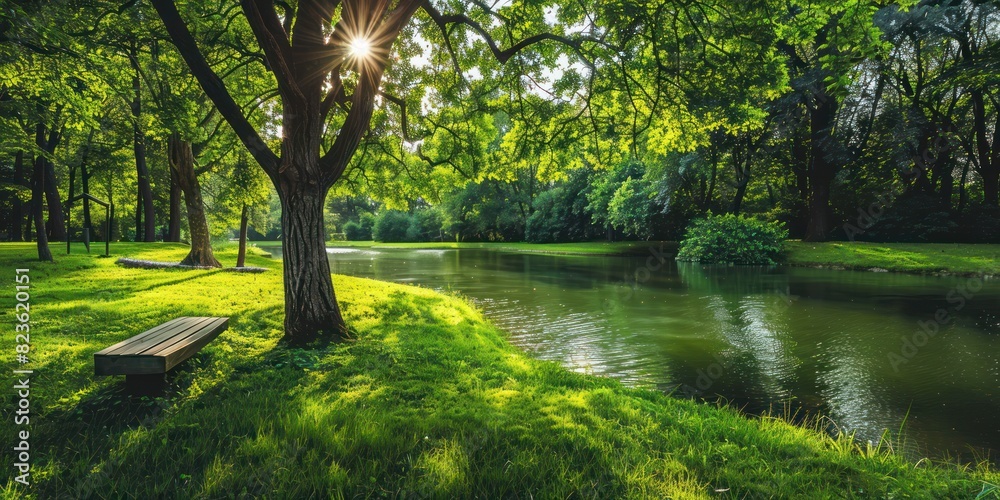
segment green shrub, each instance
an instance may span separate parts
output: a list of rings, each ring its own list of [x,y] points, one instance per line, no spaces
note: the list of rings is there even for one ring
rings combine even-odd
[[[637,238],[646,239],[651,236],[651,216],[654,211],[652,198],[649,194],[649,188],[648,183],[641,179],[635,179],[628,177],[618,188],[614,193],[608,206],[608,221],[613,227]]]
[[[415,242],[442,241],[442,236],[443,217],[441,210],[434,208],[424,208],[415,211],[410,218],[410,223],[406,233],[406,241]]]
[[[411,216],[409,214],[395,210],[387,210],[378,214],[373,227],[373,236],[375,241],[382,242],[403,242],[407,241],[407,231],[410,225]]]
[[[848,219],[850,224],[855,224],[862,230],[855,236],[849,230],[846,236],[862,241],[911,243],[944,242],[952,241],[957,225],[951,218],[948,205],[942,202],[940,196],[917,192],[909,192],[901,195],[894,200],[890,206],[884,208],[884,213],[874,218],[867,217],[861,212],[856,212]],[[869,224],[874,223],[871,227],[865,228],[865,222]]]
[[[783,242],[789,234],[779,222],[763,222],[755,219],[732,215],[713,215],[709,213],[708,217],[694,221],[687,231],[678,251],[677,260],[707,263],[728,263],[753,265],[774,264],[781,260]]]
[[[375,218],[372,214],[365,213],[361,215],[359,221],[350,221],[344,225],[344,232],[348,241],[369,241],[373,239],[373,229]]]

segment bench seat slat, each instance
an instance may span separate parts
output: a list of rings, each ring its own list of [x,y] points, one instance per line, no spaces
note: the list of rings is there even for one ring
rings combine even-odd
[[[139,335],[137,341],[133,342],[108,353],[120,355],[133,354],[142,354],[147,350],[163,342],[178,336],[182,336],[187,334],[192,331],[196,330],[212,319],[204,317],[187,317],[180,318],[169,327],[165,329],[152,329]]]
[[[213,322],[210,326],[205,328],[197,334],[187,338],[185,342],[179,342],[174,344],[155,353],[155,356],[165,358],[165,370],[169,370],[190,357],[201,349],[215,338],[228,327],[228,318],[218,318],[218,321]]]
[[[180,323],[184,320],[189,319],[186,317],[179,317],[161,324],[147,331],[124,340],[99,351],[95,354],[103,355],[110,354],[114,351],[118,350],[130,344],[140,341],[148,335],[155,335],[167,329],[175,328]]]
[[[95,374],[100,375],[137,375],[165,373],[197,352],[228,327],[228,317],[183,317],[172,320],[101,351],[95,354]]]
[[[189,330],[178,334],[143,351],[142,354],[151,355],[164,355],[169,352],[176,346],[192,342],[204,335],[212,333],[221,326],[223,331],[228,325],[228,318],[209,318],[212,320],[201,324],[196,330]]]

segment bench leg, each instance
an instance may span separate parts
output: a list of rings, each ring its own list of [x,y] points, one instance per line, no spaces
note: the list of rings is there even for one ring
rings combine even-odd
[[[131,395],[142,396],[160,396],[164,394],[166,383],[165,374],[159,374],[126,375],[126,392]]]

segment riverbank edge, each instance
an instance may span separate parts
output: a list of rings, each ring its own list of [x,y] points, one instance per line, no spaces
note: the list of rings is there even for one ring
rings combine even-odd
[[[668,397],[656,391],[626,388],[612,379],[574,373],[551,362],[537,361],[516,347],[467,300],[418,287],[336,275],[335,280],[348,318],[361,334],[357,342],[304,351],[274,346],[277,323],[254,311],[280,305],[280,272],[248,276],[200,270],[146,270],[122,268],[106,260],[61,255],[56,264],[30,262],[41,283],[61,275],[69,278],[63,288],[36,296],[48,331],[34,349],[48,355],[49,388],[33,404],[45,408],[32,432],[46,492],[61,491],[75,475],[93,491],[128,493],[176,491],[212,496],[225,491],[267,492],[306,486],[325,491],[378,492],[387,483],[399,492],[419,491],[452,495],[525,491],[636,496],[790,496],[832,492],[847,495],[935,492],[951,496],[975,495],[987,481],[1000,482],[996,471],[946,464],[913,463],[887,449],[875,450],[776,418],[748,417],[733,409]],[[116,340],[51,311],[79,311],[85,303],[89,314],[106,315],[105,328],[136,330],[134,318],[116,318],[121,312],[155,303],[176,314],[193,314],[174,302],[190,300],[189,282],[215,297],[201,313],[233,315],[232,327],[196,366],[179,373],[178,392],[171,400],[155,402],[162,415],[147,417],[138,429],[75,420],[81,409],[115,419],[138,404],[108,392],[119,382],[110,377],[94,382],[86,367],[95,351]],[[347,451],[315,471],[308,461],[290,470],[282,453],[267,444],[292,440]],[[331,435],[313,427],[330,418],[348,421],[363,417],[382,432],[372,445],[349,444],[373,431]],[[159,261],[181,260],[186,252],[184,245],[130,244],[126,254]],[[489,399],[483,423],[464,414],[452,415],[446,403],[463,403],[469,397]],[[368,460],[387,465],[355,484],[346,472]],[[24,244],[17,259],[2,251],[0,261],[9,268],[29,262],[32,248]],[[259,399],[276,390],[283,407],[258,409]],[[515,456],[514,472],[525,475],[513,483],[502,483],[512,464],[491,461]],[[310,474],[331,474],[329,489],[315,479],[302,483],[303,468]],[[102,297],[108,281],[119,283],[130,293]],[[165,471],[155,462],[176,464],[187,489],[178,490],[176,471]],[[90,457],[112,455],[94,476]],[[22,492],[11,481],[1,491],[11,498]],[[608,481],[607,490],[587,490],[594,479]],[[310,404],[300,420],[296,412],[305,393]],[[44,294],[56,292],[64,303],[52,304]],[[232,250],[219,252],[220,261],[232,260]],[[368,385],[385,386],[380,391],[360,390]],[[290,419],[283,428],[265,423]],[[66,344],[66,331],[81,336]],[[466,448],[462,435],[477,438]],[[442,421],[423,412],[447,414]],[[400,473],[399,463],[416,465]],[[157,313],[142,322],[160,322]],[[75,451],[62,451],[71,440]],[[453,376],[475,378],[470,384]],[[795,471],[775,476],[775,470]]]
[[[432,242],[410,243],[384,243],[369,241],[362,242],[348,241],[333,241],[325,243],[328,248],[371,249],[387,249],[396,250],[405,249],[434,250],[477,249],[525,253],[556,255],[623,256],[647,255],[652,251],[676,253],[678,242],[667,241],[586,242],[570,243],[527,243],[523,242],[509,243],[474,242]]]
[[[1000,244],[949,244],[927,243],[901,244],[893,243],[841,242],[806,243],[798,240],[787,240],[785,244],[785,261],[782,265],[794,267],[871,272],[892,272],[918,275],[972,277],[1000,277]],[[559,255],[624,256],[638,256],[647,255],[653,251],[671,257],[676,254],[679,242],[667,241],[631,241],[627,242],[595,242],[546,244],[542,243],[451,243],[445,242],[405,243],[349,242],[330,242],[326,245],[331,248],[415,249],[486,249],[508,252]],[[951,268],[949,264],[938,262],[940,251],[944,248],[970,253],[965,262],[957,262],[958,268]],[[924,262],[897,263],[885,255],[862,255],[861,249],[897,251],[911,260],[925,259]],[[976,261],[992,261],[992,267],[976,265]],[[962,257],[948,254],[947,259],[956,260]],[[844,250],[840,255],[830,249]]]

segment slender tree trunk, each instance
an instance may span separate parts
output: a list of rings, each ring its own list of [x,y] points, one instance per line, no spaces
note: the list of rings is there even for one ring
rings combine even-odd
[[[43,156],[36,157],[36,162],[41,161],[42,173],[44,180],[42,184],[46,202],[48,206],[48,221],[43,227],[49,239],[60,241],[66,241],[65,217],[63,213],[61,201],[55,176],[54,164],[47,158]],[[39,149],[51,155],[54,151],[61,137],[61,133],[58,129],[58,117],[61,107],[56,110],[53,125],[46,138],[46,127],[42,123],[36,124],[36,144]],[[39,111],[45,109],[43,105],[37,104]]]
[[[133,77],[133,99],[130,106],[133,124],[133,142],[138,182],[138,192],[136,226],[136,241],[155,242],[155,220],[153,199],[150,180],[145,155],[145,139],[140,125],[141,113],[141,86],[138,68],[137,50],[133,43],[130,59],[135,70]]]
[[[135,235],[133,239],[136,242],[143,241],[143,231],[144,227],[142,221],[143,212],[142,207],[142,199],[141,188],[138,188],[136,192],[135,219]]]
[[[36,244],[39,260],[46,261],[52,261],[53,257],[49,248],[47,235],[46,234],[43,210],[45,205],[43,198],[45,191],[44,185],[45,181],[45,159],[41,155],[37,155],[34,160],[32,188],[32,201],[33,215],[36,237]],[[40,123],[36,125],[36,143],[44,143],[44,126]]]
[[[317,185],[303,182],[297,184],[285,183],[279,193],[282,209],[282,220],[285,306],[285,338],[294,343],[307,343],[318,338],[350,338],[335,297],[324,236],[324,213],[325,189]]]
[[[717,151],[713,147],[711,155],[711,169],[710,180],[706,196],[705,195],[702,211],[707,211],[711,206],[718,175],[718,164],[719,160]]]
[[[94,234],[91,210],[91,205],[89,197],[83,199],[84,228],[88,229],[92,235]],[[81,177],[83,193],[90,194],[89,184],[90,174],[85,162],[81,164]]]
[[[197,266],[222,267],[214,256],[211,246],[211,239],[206,217],[200,186],[194,168],[194,159],[190,142],[181,139],[177,133],[171,135],[169,148],[171,168],[176,171],[179,185],[184,194],[185,204],[187,211],[191,244],[191,248],[188,255],[182,260],[181,264]]]
[[[50,240],[55,241],[66,241],[67,237],[66,228],[66,222],[62,206],[61,198],[55,176],[55,171],[53,162],[43,157],[45,182],[44,184],[46,200],[48,205],[48,218],[46,228]]]
[[[739,215],[751,176],[750,149],[749,147],[740,154],[734,154],[736,180],[737,183],[735,195],[730,206],[730,213],[734,215]]]
[[[976,155],[978,159],[976,166],[982,180],[984,200],[988,205],[997,206],[1000,202],[1000,149],[989,142],[986,120],[986,109],[983,88],[973,87],[969,91],[973,114],[973,123],[976,151]],[[981,53],[974,41],[967,37],[958,39],[962,57],[968,64],[976,64]],[[994,143],[998,138],[999,130],[994,130]],[[996,124],[1000,124],[1000,114],[997,115]]]
[[[180,202],[182,194],[176,170],[170,167],[170,174],[171,180],[169,204],[169,215],[168,230],[165,241],[170,242],[180,242],[181,217]]]
[[[962,174],[959,183],[959,201],[957,209],[958,214],[963,214],[968,200],[968,195],[966,185],[969,169],[969,161],[963,162]]]
[[[32,191],[32,197],[26,205],[27,212],[23,229],[23,241],[32,241],[32,230],[35,212],[34,205],[34,171],[32,165],[32,177],[29,183],[29,187]]]
[[[740,213],[741,209],[744,198],[746,193],[747,187],[747,181],[745,180],[739,182],[738,186],[730,207],[730,214],[738,216]]]
[[[11,241],[26,241],[25,235],[22,231],[25,215],[24,204],[18,195],[12,196],[12,209],[9,233]],[[23,186],[31,186],[24,178],[23,151],[18,151],[15,156],[14,169],[14,179],[16,185]]]
[[[827,157],[827,145],[832,139],[832,128],[835,120],[838,104],[835,98],[827,93],[821,82],[821,87],[817,92],[816,103],[810,117],[811,139],[811,162],[809,172],[810,195],[809,204],[809,218],[804,241],[825,241],[832,228],[832,216],[830,205],[831,188],[837,167]]]
[[[245,267],[246,246],[247,240],[248,216],[248,208],[246,204],[243,204],[242,210],[239,234],[239,249],[236,267]]]
[[[792,139],[793,143],[791,148],[792,160],[792,164],[796,182],[796,190],[802,203],[807,205],[809,197],[809,180],[808,176],[809,168],[808,149],[804,140],[797,130]]]
[[[90,174],[87,165],[89,158],[90,146],[94,133],[92,129],[83,150],[80,167],[82,187],[82,192],[86,194],[90,194],[89,182],[90,178]],[[84,228],[88,229],[93,238],[94,233],[91,215],[91,204],[89,198],[83,198]],[[73,193],[69,193],[69,197],[73,197]]]

